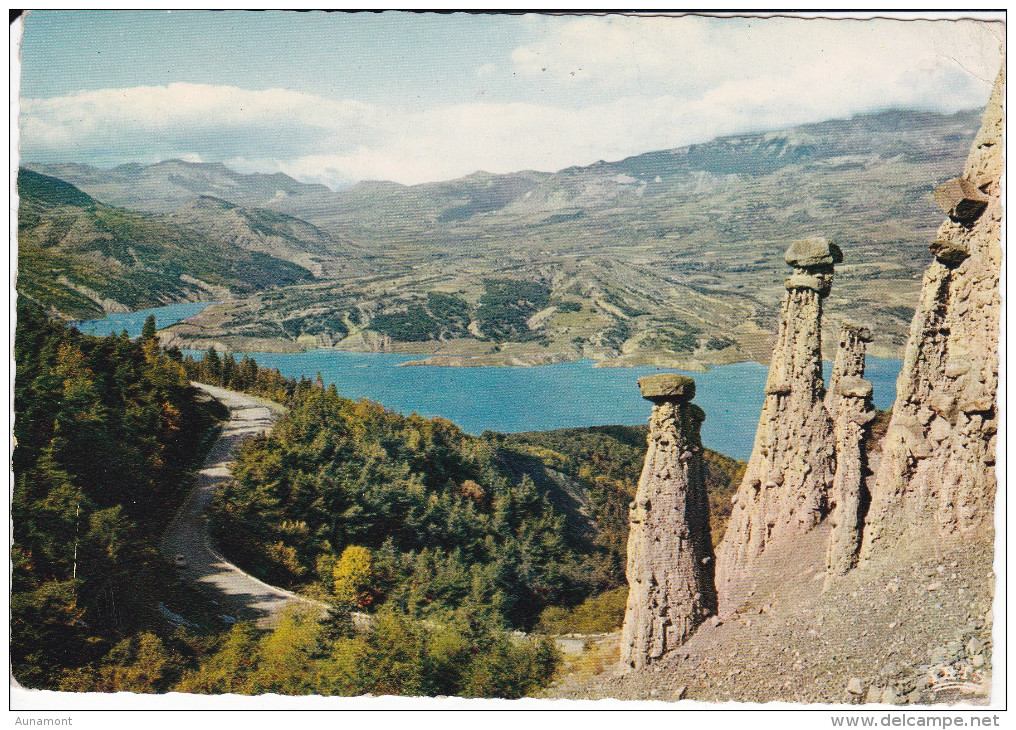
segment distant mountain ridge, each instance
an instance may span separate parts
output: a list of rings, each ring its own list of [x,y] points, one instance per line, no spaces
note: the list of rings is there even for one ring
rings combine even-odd
[[[633,192],[624,188],[665,184],[668,178],[704,173],[717,176],[736,175],[755,177],[771,174],[785,167],[832,158],[855,157],[857,165],[872,155],[883,159],[899,156],[909,162],[933,160],[957,153],[957,145],[970,137],[983,110],[968,110],[949,115],[914,110],[890,110],[773,131],[720,137],[709,142],[638,154],[613,162],[599,161],[554,172],[521,171],[501,174],[478,171],[461,178],[410,185],[380,180],[365,180],[337,193],[323,184],[301,182],[284,173],[238,173],[222,163],[203,163],[172,159],[152,164],[126,163],[107,170],[77,163],[49,164],[24,163],[24,168],[67,181],[91,196],[117,206],[156,212],[168,212],[200,196],[213,196],[239,205],[274,208],[311,218],[325,203],[338,210],[356,211],[366,196],[380,204],[411,205],[415,209],[442,208],[430,211],[442,222],[467,219],[475,214],[501,210],[547,185],[554,189],[569,187],[565,181],[594,177],[607,177],[606,189],[585,191],[592,197]],[[552,203],[545,193],[530,202]]]
[[[127,163],[108,170],[76,163],[58,164],[24,164],[26,169],[65,180],[96,198],[117,206],[152,212],[168,212],[201,196],[217,197],[239,205],[251,207],[264,207],[273,201],[291,195],[330,192],[325,185],[302,183],[283,173],[263,174],[241,174],[220,163],[198,163],[172,159],[153,164]]]

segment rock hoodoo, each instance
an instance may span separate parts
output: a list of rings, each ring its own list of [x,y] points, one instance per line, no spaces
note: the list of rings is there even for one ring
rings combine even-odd
[[[864,511],[868,497],[865,482],[868,471],[866,454],[863,447],[869,424],[875,415],[871,402],[873,387],[870,382],[854,375],[844,375],[838,379],[835,389],[835,405],[834,434],[836,450],[836,467],[831,495],[831,528],[827,558],[827,583],[833,577],[847,572],[856,565],[861,539]],[[862,375],[864,365],[862,348],[860,368]]]
[[[891,545],[909,531],[945,535],[992,527],[996,482],[994,472],[998,412],[995,397],[998,382],[1001,242],[1002,209],[999,183],[1002,171],[1004,65],[998,76],[980,129],[973,144],[963,176],[938,187],[935,198],[947,216],[930,247],[936,259],[926,271],[897,387],[897,395],[876,476],[862,549],[862,560]]]
[[[714,559],[710,535],[708,506],[703,470],[700,425],[705,416],[702,410],[690,402],[695,392],[693,379],[667,373],[638,379],[643,397],[654,402],[648,439],[648,450],[634,501],[630,506],[630,527],[627,554],[628,601],[621,638],[621,663],[624,668],[642,668],[662,656],[665,652],[683,644],[707,616],[715,612]]]
[[[839,345],[831,376],[825,405],[834,423],[834,439],[836,455],[836,467],[830,499],[830,516],[831,528],[827,558],[827,586],[831,579],[848,571],[856,565],[860,545],[864,514],[870,498],[866,484],[869,473],[867,455],[863,446],[869,425],[875,414],[871,401],[874,386],[868,381],[863,379],[866,359],[866,344],[872,340],[871,328],[845,321],[841,325]]]
[[[831,289],[834,265],[843,259],[838,247],[819,237],[793,243],[785,253],[785,261],[794,271],[786,281],[786,291],[781,307],[779,330],[766,385],[766,395],[753,448],[744,479],[735,496],[733,510],[717,558],[717,587],[721,615],[735,608],[744,580],[749,576],[753,565],[770,543],[810,530],[826,516],[835,463],[832,421],[824,405],[825,388],[822,376],[821,339],[822,301]]]
[[[866,354],[866,344],[872,340],[871,327],[847,321],[842,321],[841,326],[839,344],[830,379],[825,402],[826,407],[831,417],[835,419],[839,397],[837,386],[842,377],[863,377],[864,373]]]

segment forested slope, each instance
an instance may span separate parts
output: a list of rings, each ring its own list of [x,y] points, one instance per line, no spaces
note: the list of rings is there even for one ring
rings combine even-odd
[[[291,408],[271,432],[242,446],[233,469],[234,480],[220,492],[213,513],[217,538],[227,554],[264,579],[370,612],[385,607],[417,617],[481,616],[499,627],[533,629],[547,608],[569,609],[590,597],[624,585],[628,509],[644,456],[645,428],[613,427],[511,435],[488,433],[473,438],[445,419],[400,415],[368,400],[351,401],[322,386],[305,381],[291,384]],[[742,464],[714,452],[706,452],[717,534],[721,534],[729,504],[730,489]],[[250,363],[228,364],[210,352],[201,363],[187,363],[196,377],[208,377],[209,372],[252,372]]]
[[[20,300],[15,345],[17,372],[14,398],[16,447],[14,453],[11,652],[14,677],[27,686],[54,686],[65,670],[76,668],[106,653],[115,642],[154,623],[155,606],[167,595],[165,564],[159,559],[151,536],[162,531],[186,485],[186,475],[215,421],[213,405],[197,401],[182,366],[161,351],[154,337],[135,341],[120,336],[90,337],[47,320],[35,306]]]
[[[81,691],[140,691],[451,694],[518,697],[547,686],[558,662],[552,643],[511,637],[512,629],[567,630],[590,617],[611,624],[624,586],[626,519],[644,448],[644,428],[616,427],[514,435],[469,436],[447,420],[392,413],[377,403],[344,399],[318,381],[287,379],[249,359],[209,352],[199,362],[159,348],[152,324],[136,342],[124,336],[91,337],[49,320],[36,306],[23,300],[19,308],[16,354],[12,658],[15,677],[26,686]],[[188,383],[194,378],[283,400],[289,409],[273,431],[242,446],[232,476],[214,503],[212,518],[219,548],[257,576],[327,601],[336,609],[329,622],[293,615],[268,634],[242,623],[231,630],[215,606],[160,559],[154,547],[188,485],[188,472],[202,454],[217,413]],[[722,496],[739,464],[710,452],[710,487]],[[373,615],[369,630],[356,634],[349,619],[353,609]]]

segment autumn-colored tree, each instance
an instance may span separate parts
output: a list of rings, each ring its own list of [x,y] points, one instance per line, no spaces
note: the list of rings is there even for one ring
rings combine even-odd
[[[182,660],[166,648],[161,639],[152,633],[145,632],[138,635],[118,642],[99,667],[88,667],[69,671],[60,682],[60,689],[64,691],[90,692],[113,692],[160,693],[168,691],[176,676],[176,669]]]
[[[270,692],[284,694],[313,694],[319,682],[312,660],[316,654],[320,654],[323,648],[323,629],[313,615],[296,607],[284,616],[275,630],[261,639],[259,643],[260,661],[257,669],[250,678],[251,687],[258,693]]]
[[[366,608],[372,604],[375,596],[372,590],[372,580],[373,576],[371,551],[364,547],[352,545],[346,548],[333,569],[334,589],[335,596],[340,602],[360,608]]]
[[[217,694],[222,693],[256,693],[252,677],[258,670],[261,658],[261,653],[258,641],[259,632],[252,624],[240,623],[233,626],[220,649],[205,660],[197,670],[186,672],[174,690],[184,692]]]

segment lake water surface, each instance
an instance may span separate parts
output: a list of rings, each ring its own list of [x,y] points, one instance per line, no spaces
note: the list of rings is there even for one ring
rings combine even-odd
[[[466,367],[398,366],[420,356],[323,350],[301,353],[249,353],[263,367],[278,368],[284,376],[314,378],[319,371],[326,384],[334,383],[340,395],[351,398],[367,397],[399,412],[445,417],[473,435],[485,430],[515,432],[598,425],[647,423],[652,404],[641,398],[636,378],[658,372],[682,372],[652,367],[598,368],[589,360],[534,367]],[[697,381],[695,403],[707,412],[701,436],[705,445],[735,458],[749,458],[764,394],[767,367],[753,361],[716,367],[707,372],[684,372]],[[148,313],[154,313],[160,328],[200,311],[197,304],[185,304],[122,315],[111,315],[96,333],[118,332],[125,328],[136,337]],[[900,360],[868,357],[866,377],[874,383],[876,408],[889,409],[895,397],[895,381],[902,365]],[[83,332],[94,323],[79,324]],[[826,362],[825,374],[828,379],[831,364]]]
[[[85,334],[100,336],[106,336],[110,334],[119,334],[125,329],[131,337],[139,337],[148,314],[156,315],[156,325],[159,329],[165,327],[195,315],[215,302],[185,302],[156,308],[121,314],[110,314],[106,318],[74,323],[72,324]]]

